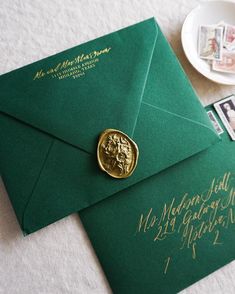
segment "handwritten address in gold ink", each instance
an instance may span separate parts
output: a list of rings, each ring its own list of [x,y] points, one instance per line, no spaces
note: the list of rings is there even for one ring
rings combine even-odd
[[[179,249],[188,248],[192,250],[192,258],[197,259],[197,245],[203,238],[207,237],[211,245],[221,246],[223,242],[221,235],[222,230],[227,230],[231,225],[235,223],[235,190],[234,179],[229,171],[227,172],[219,178],[213,178],[208,189],[199,194],[189,195],[189,193],[185,193],[179,198],[173,197],[169,203],[165,203],[160,211],[160,213],[152,207],[148,209],[145,213],[141,213],[138,219],[137,224],[136,234],[146,233],[151,234],[153,242],[161,242],[167,238],[177,234],[179,237]]]
[[[100,61],[100,57],[105,54],[109,53],[111,49],[111,47],[106,47],[106,48],[99,50],[95,50],[87,54],[83,53],[74,57],[75,58],[64,60],[58,63],[54,66],[47,69],[41,69],[36,72],[32,80],[36,80],[41,79],[47,77],[56,78],[60,80],[63,79],[67,78],[71,78],[75,79],[84,76],[87,71],[90,70],[95,67],[98,62]]]

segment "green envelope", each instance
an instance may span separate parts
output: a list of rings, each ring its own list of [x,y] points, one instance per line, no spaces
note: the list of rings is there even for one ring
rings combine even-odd
[[[140,183],[145,186],[147,198],[149,186],[147,179],[176,164],[206,149],[219,141],[219,137],[214,129],[178,61],[156,22],[152,18],[145,21],[89,42],[0,76],[0,171],[20,225],[24,234],[29,234],[50,224],[74,212],[79,211],[117,194],[131,193],[134,184]],[[100,133],[109,128],[117,129],[125,133],[135,141],[139,148],[139,161],[136,169],[130,178],[118,180],[110,177],[97,166],[96,149]]]
[[[165,294],[176,293],[233,260],[235,256],[234,242],[235,241],[235,142],[231,140],[225,128],[221,136],[221,141],[210,148],[171,167],[121,192],[110,198],[80,212],[81,219],[112,288],[115,293],[140,294],[145,293],[152,294],[161,293]],[[207,110],[211,110],[221,125],[222,123],[211,105]]]

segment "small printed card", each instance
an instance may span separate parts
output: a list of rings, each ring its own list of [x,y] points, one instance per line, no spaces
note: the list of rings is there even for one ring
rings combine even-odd
[[[235,141],[235,96],[233,95],[220,101],[214,104],[214,106],[220,118],[228,132],[233,141],[234,139]]]

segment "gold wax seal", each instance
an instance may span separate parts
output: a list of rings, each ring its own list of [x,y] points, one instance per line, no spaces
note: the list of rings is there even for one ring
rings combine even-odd
[[[139,153],[137,144],[125,134],[119,130],[111,129],[106,129],[100,136],[97,149],[97,155],[98,161],[100,168],[111,176],[115,178],[127,178],[132,174],[136,167]]]

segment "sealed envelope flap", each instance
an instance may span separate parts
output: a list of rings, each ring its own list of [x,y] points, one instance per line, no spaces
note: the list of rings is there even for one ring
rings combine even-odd
[[[197,153],[218,141],[218,137],[169,45],[153,18],[143,22],[87,43],[7,74],[0,77],[1,91],[0,95],[1,123],[0,157],[1,173],[21,226],[26,233],[30,233],[51,223],[73,212],[81,210],[166,168]],[[137,168],[131,177],[124,180],[113,179],[101,171],[98,166],[95,151],[99,134],[107,128],[117,129],[129,135],[138,145],[140,154]]]
[[[108,127],[116,128],[132,136],[146,82],[157,35],[157,28],[154,21],[148,21],[139,24],[84,44],[1,76],[0,110],[60,139],[91,153],[95,152],[98,134]]]

